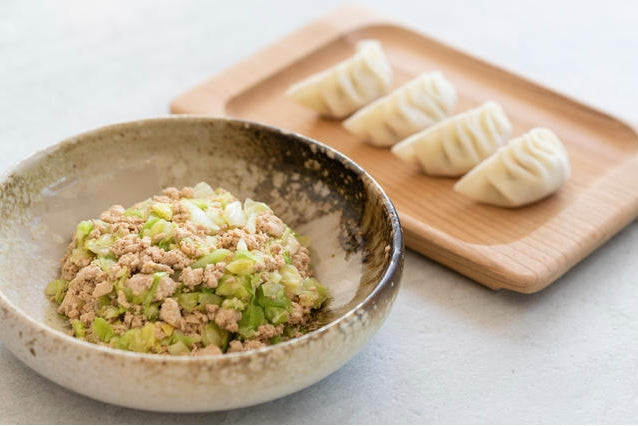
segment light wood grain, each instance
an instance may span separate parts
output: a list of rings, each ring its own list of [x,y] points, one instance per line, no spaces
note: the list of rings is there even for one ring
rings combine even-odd
[[[611,116],[416,32],[363,9],[342,8],[288,36],[284,39],[176,98],[171,105],[172,112],[222,115],[254,120],[300,132],[334,147],[359,163],[382,185],[399,211],[407,246],[491,288],[507,288],[518,292],[531,293],[546,287],[638,216],[638,135],[630,126]],[[511,210],[476,204],[451,190],[455,180],[428,177],[405,165],[384,149],[371,147],[346,132],[338,121],[324,119],[284,98],[284,92],[290,85],[351,55],[356,42],[367,37],[380,40],[395,72],[395,87],[425,71],[439,69],[454,84],[460,94],[456,113],[476,106],[487,100],[500,102],[513,123],[515,135],[540,125],[553,129],[565,144],[572,162],[572,177],[557,194],[530,206]]]

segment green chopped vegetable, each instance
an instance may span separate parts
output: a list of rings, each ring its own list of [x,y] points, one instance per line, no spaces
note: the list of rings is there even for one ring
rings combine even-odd
[[[103,310],[100,311],[101,316],[107,320],[109,320],[117,318],[126,311],[126,309],[122,307],[118,306],[119,307],[109,306],[105,306]]]
[[[299,292],[300,303],[304,306],[308,306],[317,309],[327,300],[328,294],[328,290],[323,286],[314,278],[308,278],[303,281],[302,288]]]
[[[124,293],[126,297],[127,301],[137,305],[138,304],[143,304],[144,300],[145,300],[147,295],[147,291],[143,292],[140,294],[135,295],[130,288],[126,287],[123,287],[122,290]]]
[[[249,279],[242,277],[226,274],[220,280],[216,292],[217,295],[229,297],[236,297],[244,301],[248,300],[253,294],[253,290]]]
[[[201,198],[192,198],[194,199],[190,199],[186,200],[196,205],[199,209],[205,211],[210,207],[210,203],[208,200]]]
[[[173,216],[173,212],[170,204],[166,203],[154,203],[151,207],[151,212],[160,218],[170,221]]]
[[[219,188],[215,190],[216,195],[215,199],[220,202],[223,208],[224,208],[229,204],[238,200],[229,192],[223,189]]]
[[[266,282],[271,283],[280,283],[282,279],[282,278],[281,274],[277,271],[273,271],[268,273],[268,278],[266,281]]]
[[[225,206],[224,211],[224,217],[229,225],[237,227],[245,226],[246,222],[246,217],[243,211],[242,207],[241,202],[237,201],[233,201]]]
[[[151,227],[161,219],[162,218],[152,215],[150,215],[145,222],[140,230],[140,237],[144,237],[146,232],[150,231]]]
[[[315,278],[308,278],[304,280],[302,285],[305,290],[310,290],[315,294],[313,308],[316,309],[320,308],[323,303],[328,299],[329,293],[327,288],[319,283],[319,281]]]
[[[84,338],[86,333],[85,328],[83,324],[80,320],[73,320],[71,323],[72,327],[75,337],[82,338]]]
[[[294,232],[289,228],[287,227],[283,234],[281,238],[284,248],[290,253],[295,253],[300,249],[301,245],[297,239]]]
[[[153,274],[153,281],[150,289],[146,295],[144,299],[144,306],[147,310],[150,306],[150,305],[154,298],[157,288],[159,284],[160,280],[167,276],[167,272],[157,272]]]
[[[284,265],[278,270],[281,275],[281,282],[284,286],[288,295],[298,295],[300,290],[302,286],[302,279],[298,271],[295,266],[291,265]]]
[[[142,218],[146,217],[141,209],[133,208],[133,207],[124,211],[123,215],[126,217],[135,216]]]
[[[222,297],[219,296],[213,293],[203,292],[199,294],[197,303],[199,308],[200,307],[204,308],[206,304],[207,305],[221,305],[222,301],[223,301]]]
[[[83,221],[79,223],[76,229],[76,233],[75,238],[77,242],[78,246],[82,244],[84,240],[92,230],[94,226],[92,222],[87,220],[88,221]]]
[[[194,269],[197,268],[203,268],[209,264],[215,264],[223,260],[231,254],[230,250],[224,249],[217,249],[201,257],[189,266]]]
[[[238,324],[239,326],[239,334],[245,338],[249,338],[253,336],[260,325],[264,324],[266,321],[264,311],[261,307],[254,303],[254,299],[247,307],[245,311],[243,312],[242,317]]]
[[[255,262],[254,260],[245,258],[240,259],[236,259],[231,262],[226,266],[226,270],[234,274],[241,275],[249,275],[254,272]]]
[[[100,267],[103,271],[108,273],[109,270],[111,266],[115,264],[116,262],[113,257],[100,256],[99,258],[98,256],[97,262]]]
[[[182,200],[181,203],[184,208],[189,212],[190,216],[190,220],[195,223],[203,226],[213,231],[219,230],[219,226],[210,218],[206,214],[203,210],[190,200]]]
[[[187,354],[191,351],[190,350],[182,341],[177,341],[177,342],[169,346],[168,347],[168,352],[172,355],[182,355]]]
[[[99,256],[105,257],[111,255],[111,247],[115,240],[114,235],[110,234],[104,234],[95,239],[89,239],[84,242],[84,248],[89,251]]]
[[[233,298],[223,300],[222,304],[221,305],[222,308],[238,310],[238,311],[242,311],[245,309],[245,305],[242,301],[235,297]]]
[[[225,351],[227,347],[230,337],[230,333],[226,330],[220,329],[218,325],[213,322],[208,322],[204,327],[202,334],[202,342],[205,346],[214,345],[218,347],[223,351]]]
[[[94,257],[94,255],[90,252],[86,250],[82,247],[78,247],[74,249],[73,249],[70,256],[69,260],[74,263],[82,263],[83,259],[88,261],[85,263],[89,263]]]
[[[200,293],[194,292],[196,293],[183,293],[178,295],[178,303],[185,311],[189,313],[196,309],[199,299]]]
[[[149,237],[153,243],[164,249],[168,249],[173,241],[173,233],[175,226],[173,223],[161,218],[151,215],[143,226],[140,232],[140,237]]]
[[[233,260],[250,260],[253,262],[257,262],[260,260],[260,256],[257,255],[248,250],[242,250],[238,249],[237,251],[236,249],[234,256],[233,255]]]
[[[48,283],[45,289],[45,295],[50,298],[54,299],[58,303],[62,302],[66,294],[68,287],[68,282],[59,278]]]
[[[257,295],[257,303],[264,308],[269,307],[289,308],[291,304],[290,298],[286,296],[284,286],[278,283],[264,283],[258,288]]]
[[[119,348],[142,353],[147,351],[145,343],[142,336],[142,332],[140,328],[134,328],[128,330],[122,334],[119,339],[117,344]]]
[[[219,209],[216,208],[212,208],[208,207],[210,208],[206,211],[206,215],[219,227],[223,226],[221,225],[226,225],[226,220],[223,215],[223,211]]]
[[[125,210],[123,214],[125,216],[136,216],[141,218],[145,220],[149,217],[149,206],[153,200],[148,199],[147,200],[137,203],[128,209]]]
[[[92,330],[95,335],[103,342],[109,342],[111,338],[115,336],[115,333],[112,327],[104,318],[96,317],[93,322]]]
[[[246,252],[248,251],[246,242],[245,241],[243,238],[240,238],[237,243],[236,247],[236,251],[241,252]]]
[[[207,183],[203,182],[198,182],[193,188],[193,193],[196,198],[211,199],[215,198],[216,194],[214,190]]]
[[[175,342],[182,342],[189,350],[192,349],[193,344],[197,342],[199,340],[194,337],[185,335],[181,332],[177,331],[175,331],[172,336],[172,341]]]
[[[107,306],[110,306],[111,304],[111,298],[107,295],[103,295],[98,298],[98,302],[97,303],[98,309],[101,309]]]
[[[155,323],[151,322],[147,322],[141,329],[141,339],[145,349],[147,351],[154,346],[156,342],[155,329]]]
[[[244,210],[247,215],[255,215],[263,212],[267,212],[271,211],[268,205],[262,202],[257,202],[249,198],[244,201]]]
[[[260,288],[258,293],[262,299],[266,297],[269,301],[271,300],[284,299],[288,301],[287,304],[289,304],[289,299],[285,296],[284,289],[284,285],[274,282],[265,282]],[[274,306],[279,306],[278,304]]]
[[[270,306],[265,308],[264,312],[266,317],[273,325],[277,325],[285,323],[289,320],[289,313],[287,309],[273,306]]]
[[[152,304],[147,307],[144,308],[144,316],[149,320],[153,321],[157,319],[159,315],[159,304]]]

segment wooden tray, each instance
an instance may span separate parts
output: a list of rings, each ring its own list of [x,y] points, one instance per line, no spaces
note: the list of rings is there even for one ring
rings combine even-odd
[[[407,246],[493,289],[505,288],[524,293],[535,292],[547,286],[638,216],[638,134],[628,125],[611,116],[467,54],[364,9],[348,7],[336,10],[176,98],[171,105],[171,112],[233,116],[267,123],[302,133],[334,147],[359,163],[383,186],[398,210],[405,232]],[[451,190],[455,180],[427,177],[396,159],[388,150],[370,147],[346,132],[340,122],[319,118],[316,114],[285,99],[284,92],[290,85],[351,55],[356,42],[368,38],[379,39],[394,70],[394,87],[427,70],[442,70],[459,92],[458,112],[474,107],[489,99],[501,103],[514,125],[516,136],[539,124],[553,129],[564,142],[571,158],[573,176],[556,195],[528,207],[510,210],[476,204]]]

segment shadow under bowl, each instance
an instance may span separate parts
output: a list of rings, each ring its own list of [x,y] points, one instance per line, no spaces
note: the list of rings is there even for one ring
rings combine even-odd
[[[0,340],[15,355],[40,374],[65,387],[95,399],[132,408],[176,412],[212,411],[252,405],[287,395],[320,380],[340,367],[364,346],[384,321],[396,296],[403,267],[403,241],[398,217],[392,204],[377,183],[355,163],[325,145],[302,136],[260,124],[236,120],[193,116],[179,116],[130,122],[105,127],[68,139],[28,158],[0,178],[0,304]],[[55,278],[65,249],[78,221],[96,216],[113,204],[129,205],[159,192],[163,187],[193,185],[201,180],[229,190],[241,199],[248,197],[268,203],[281,218],[299,232],[310,236],[316,275],[330,290],[332,299],[325,312],[324,325],[297,339],[249,352],[199,357],[141,354],[102,347],[70,337],[54,306],[42,293],[48,281]]]

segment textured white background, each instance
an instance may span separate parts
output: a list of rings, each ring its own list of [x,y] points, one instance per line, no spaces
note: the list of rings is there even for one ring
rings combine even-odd
[[[198,423],[203,422],[253,423],[416,422],[516,423],[521,422],[635,422],[638,416],[638,223],[634,223],[544,292],[531,296],[489,291],[423,257],[407,252],[402,291],[387,322],[368,346],[342,369],[314,386],[280,400],[243,410],[183,416],[140,412],[102,404],[64,390],[29,370],[0,345],[0,422]],[[235,1],[179,2],[138,1],[0,2],[0,169],[4,169],[35,150],[78,132],[109,123],[166,114],[170,98],[340,4],[336,1]],[[392,1],[368,1],[370,6],[452,44],[638,123],[638,1]]]

